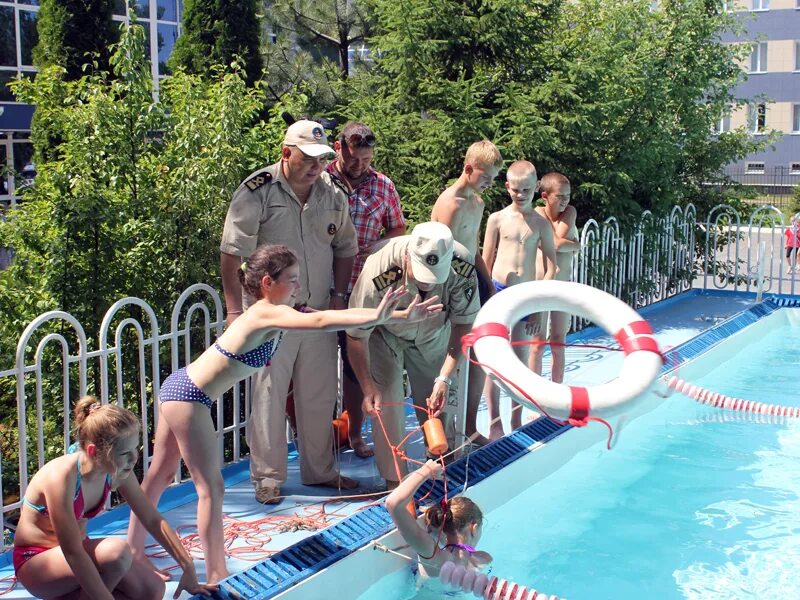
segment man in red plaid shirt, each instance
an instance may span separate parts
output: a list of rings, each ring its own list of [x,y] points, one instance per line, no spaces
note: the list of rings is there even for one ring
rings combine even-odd
[[[348,291],[352,290],[367,257],[377,249],[380,240],[406,234],[406,225],[400,203],[400,198],[392,181],[385,175],[371,168],[376,138],[371,129],[363,123],[350,121],[345,125],[334,144],[338,158],[327,167],[328,172],[348,194],[351,219],[356,230],[358,243],[358,251],[353,268]],[[363,419],[361,390],[347,358],[344,332],[339,332],[339,340],[344,367],[343,390],[343,402],[349,418],[349,442],[356,455],[363,458],[373,456],[373,451],[364,443],[361,433]]]

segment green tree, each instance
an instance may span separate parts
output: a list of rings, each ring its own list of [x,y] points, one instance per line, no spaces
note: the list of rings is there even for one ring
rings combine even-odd
[[[70,81],[80,78],[84,73],[84,65],[93,64],[100,70],[109,71],[110,47],[119,37],[119,26],[112,20],[113,8],[113,0],[41,0],[37,22],[38,42],[33,51],[34,64],[40,68],[56,65],[65,69],[65,78]]]
[[[213,65],[228,65],[236,61],[241,61],[248,85],[252,86],[262,76],[263,64],[260,52],[260,19],[257,13],[257,0],[243,0],[236,2],[225,0],[185,0],[183,15],[183,32],[176,42],[168,63],[172,69],[182,68],[190,73],[204,75],[209,73]]]
[[[301,88],[309,99],[309,110],[315,114],[328,113],[338,102],[337,83],[357,73],[369,65],[369,52],[366,44],[374,25],[368,0],[327,0],[321,1],[299,0],[277,0],[271,3],[265,15],[268,29],[262,48],[269,77],[267,83],[271,98],[277,101]]]
[[[95,72],[73,82],[64,81],[61,67],[44,68],[34,80],[16,81],[14,91],[22,101],[35,104],[42,117],[32,128],[38,175],[23,204],[0,223],[0,245],[14,248],[16,257],[9,268],[0,272],[0,354],[7,369],[23,328],[41,312],[57,309],[69,312],[84,326],[91,350],[96,349],[100,321],[111,304],[125,296],[138,296],[154,308],[162,325],[179,294],[192,283],[218,283],[219,240],[228,202],[244,176],[277,156],[284,125],[278,115],[266,122],[256,121],[265,101],[260,86],[247,88],[241,69],[217,67],[212,78],[179,73],[162,81],[158,101],[154,100],[151,77],[145,57],[143,28],[133,25],[125,28],[111,60],[113,79]],[[45,356],[45,418],[54,435],[49,441],[57,452],[61,401],[60,358],[55,351]],[[0,421],[11,424],[16,402],[12,381],[0,380]],[[129,398],[136,398],[135,373],[125,373],[124,384],[130,386]],[[54,156],[44,154],[49,139],[61,140]],[[98,394],[96,372],[89,373],[89,391]],[[134,343],[126,351],[137,352]],[[12,435],[4,431],[0,441]]]
[[[723,112],[746,102],[732,93],[743,75],[736,62],[750,49],[721,42],[723,32],[738,26],[734,16],[703,0],[664,0],[655,11],[648,0],[552,2],[528,2],[524,0],[407,0],[372,0],[378,33],[369,41],[377,61],[371,70],[341,85],[339,110],[347,117],[360,118],[375,127],[381,138],[377,159],[397,183],[411,220],[427,218],[432,200],[459,171],[464,150],[471,142],[484,136],[497,142],[507,159],[528,158],[543,172],[559,169],[573,181],[573,196],[582,218],[616,215],[636,219],[643,209],[659,209],[708,196],[704,183],[714,177],[724,165],[745,155],[765,142],[753,140],[744,128],[716,136],[710,133]],[[506,203],[498,185],[488,196],[490,203]]]

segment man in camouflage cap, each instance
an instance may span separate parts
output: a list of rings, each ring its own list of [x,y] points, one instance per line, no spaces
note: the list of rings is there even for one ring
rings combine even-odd
[[[347,330],[349,358],[364,393],[364,411],[373,416],[373,434],[378,468],[390,489],[399,484],[391,449],[404,438],[404,407],[385,402],[400,402],[404,399],[403,370],[408,371],[414,404],[419,408],[416,412],[421,424],[427,419],[426,409],[430,408],[434,414],[441,410],[451,449],[455,443],[454,418],[457,408],[457,393],[450,394],[460,356],[460,338],[468,332],[479,309],[479,302],[473,257],[465,247],[454,240],[450,230],[445,224],[429,222],[417,225],[409,235],[392,238],[367,259],[350,297],[350,307],[376,307],[388,289],[399,284],[407,286],[409,294],[406,304],[418,293],[424,298],[436,295],[445,308],[436,317],[411,325],[384,324],[374,327]],[[376,417],[377,411],[389,437],[388,442]],[[406,472],[405,460],[398,460],[402,477]]]

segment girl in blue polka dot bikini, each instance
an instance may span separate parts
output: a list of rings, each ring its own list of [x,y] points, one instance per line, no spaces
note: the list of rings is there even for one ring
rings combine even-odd
[[[198,492],[198,530],[205,558],[207,580],[214,584],[228,575],[225,563],[222,509],[224,488],[216,436],[209,409],[217,398],[236,383],[268,364],[280,345],[284,330],[335,330],[400,321],[416,322],[440,312],[442,308],[435,296],[422,302],[417,296],[405,310],[395,310],[406,290],[400,287],[389,292],[377,308],[301,312],[292,308],[300,288],[298,259],[288,247],[281,245],[265,245],[257,249],[239,275],[243,287],[256,301],[194,362],[169,376],[162,384],[159,395],[160,409],[151,465],[142,483],[142,489],[155,505],[173,478],[181,458],[186,463]],[[129,541],[136,555],[143,555],[145,531],[136,517],[131,515],[129,530]]]

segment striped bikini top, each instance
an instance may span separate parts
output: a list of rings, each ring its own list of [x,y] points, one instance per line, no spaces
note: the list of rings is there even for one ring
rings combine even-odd
[[[83,496],[81,485],[81,477],[80,462],[78,458],[77,465],[77,476],[73,501],[73,507],[75,518],[78,519],[85,518],[90,519],[102,512],[111,490],[111,479],[110,475],[106,475],[102,496],[97,505],[91,509],[85,512],[85,502]],[[48,516],[48,510],[46,504],[38,505],[31,502],[25,497],[23,497],[23,503],[44,516]]]
[[[241,354],[235,354],[221,347],[216,340],[214,344],[214,348],[227,357],[240,362],[252,368],[259,368],[263,366],[269,366],[271,359],[277,351],[283,337],[283,332],[280,332],[278,338],[272,338],[263,344],[251,350]]]

